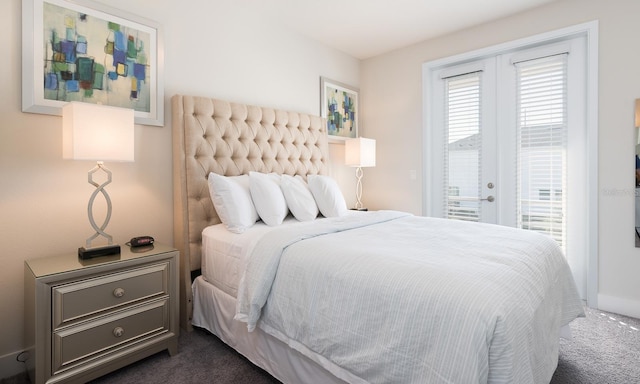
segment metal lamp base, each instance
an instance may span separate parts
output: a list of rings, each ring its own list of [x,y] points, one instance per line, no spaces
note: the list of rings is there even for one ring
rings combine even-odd
[[[103,161],[98,161],[95,167],[88,172],[88,182],[96,188],[91,195],[87,208],[89,221],[91,225],[96,232],[86,240],[86,246],[78,249],[78,257],[84,260],[96,257],[119,254],[121,250],[120,246],[113,243],[112,236],[108,234],[104,231],[111,217],[112,207],[110,198],[105,188],[112,180],[112,174],[110,170],[105,167]],[[97,225],[94,219],[93,212],[93,204],[98,193],[101,193],[105,199],[107,207],[106,216],[101,226]],[[106,174],[107,180],[101,184],[93,180],[93,174],[101,170]],[[107,246],[102,246],[92,247],[90,242],[100,236],[104,237],[107,241]]]

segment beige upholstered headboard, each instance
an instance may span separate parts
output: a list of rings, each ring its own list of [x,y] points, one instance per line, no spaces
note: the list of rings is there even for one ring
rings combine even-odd
[[[253,171],[294,175],[323,174],[328,173],[328,141],[326,123],[321,117],[300,113],[235,103],[203,97],[176,95],[172,98],[174,197],[174,240],[181,256],[181,325],[190,330],[191,310],[191,272],[201,269],[201,232],[206,227],[220,222],[209,195],[207,178],[210,171],[231,177]]]

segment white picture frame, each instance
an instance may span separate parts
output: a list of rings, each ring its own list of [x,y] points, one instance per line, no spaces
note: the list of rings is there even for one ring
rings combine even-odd
[[[72,100],[134,109],[135,120],[137,124],[164,126],[163,40],[161,28],[156,22],[88,0],[22,0],[22,112],[61,115],[62,106]],[[111,34],[118,35],[111,47],[111,53],[107,50]],[[123,58],[119,48],[124,45],[127,49]]]
[[[337,81],[329,79],[325,77],[320,77],[320,87],[321,93],[320,98],[321,102],[320,111],[322,117],[327,119],[327,128],[329,140],[331,142],[343,143],[345,140],[358,137],[359,101],[359,89]]]

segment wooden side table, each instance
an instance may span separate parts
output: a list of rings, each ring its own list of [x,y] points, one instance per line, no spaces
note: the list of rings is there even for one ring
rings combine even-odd
[[[25,341],[30,354],[26,362],[32,383],[38,384],[48,382],[83,383],[165,349],[172,355],[176,354],[179,331],[179,294],[178,289],[179,253],[176,249],[156,243],[152,246],[136,248],[122,247],[121,254],[80,260],[75,252],[65,255],[41,258],[25,261]]]

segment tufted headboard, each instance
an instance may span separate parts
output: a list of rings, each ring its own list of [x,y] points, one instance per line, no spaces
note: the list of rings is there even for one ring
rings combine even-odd
[[[245,174],[251,171],[295,175],[328,174],[328,140],[325,120],[321,117],[300,113],[235,103],[203,97],[175,95],[172,99],[174,197],[174,240],[176,248],[180,251],[181,309],[181,323],[184,328],[190,329],[192,303],[191,282],[191,273],[200,269],[201,259],[201,232],[206,227],[220,222],[210,197],[207,179],[209,172],[230,176]]]

